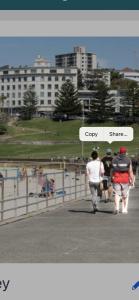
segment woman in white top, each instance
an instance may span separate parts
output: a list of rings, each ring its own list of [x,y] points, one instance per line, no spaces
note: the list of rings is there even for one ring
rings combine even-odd
[[[100,183],[103,179],[104,172],[104,168],[103,161],[102,163],[98,157],[98,155],[97,151],[93,151],[91,155],[92,159],[91,161],[87,163],[86,168],[88,178],[89,182],[90,191],[92,196],[92,200],[93,212],[94,214],[98,209],[97,204],[98,206],[98,202],[100,190]]]

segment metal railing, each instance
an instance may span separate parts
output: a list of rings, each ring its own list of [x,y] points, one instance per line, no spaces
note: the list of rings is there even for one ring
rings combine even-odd
[[[7,220],[11,218],[17,218],[23,215],[27,215],[34,212],[39,212],[52,206],[61,204],[65,202],[81,199],[85,197],[90,194],[88,186],[87,179],[85,174],[86,173],[79,169],[74,171],[52,171],[47,173],[32,175],[19,176],[19,174],[16,176],[7,176],[0,179],[0,222]]]

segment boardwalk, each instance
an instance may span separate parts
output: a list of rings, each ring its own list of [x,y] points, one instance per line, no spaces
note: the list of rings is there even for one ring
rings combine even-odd
[[[33,262],[39,263],[43,262],[58,263],[109,263],[134,263],[139,262],[139,180],[137,180],[136,187],[135,189],[131,190],[129,204],[129,211],[128,215],[119,214],[118,216],[112,215],[113,207],[113,203],[100,203],[100,211],[95,215],[90,213],[91,204],[88,198],[77,202],[67,203],[59,208],[53,209],[51,211],[17,222],[6,225],[0,227],[0,263],[24,262],[28,263]]]

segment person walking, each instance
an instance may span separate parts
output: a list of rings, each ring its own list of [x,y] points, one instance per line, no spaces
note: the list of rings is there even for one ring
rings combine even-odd
[[[131,155],[131,159],[133,174],[133,187],[135,187],[136,174],[137,172],[138,162],[136,158],[135,159],[135,155]]]
[[[91,155],[92,160],[86,164],[86,170],[88,178],[90,190],[92,198],[92,205],[93,209],[92,212],[95,213],[98,211],[98,203],[100,192],[100,183],[102,182],[104,173],[104,167],[103,162],[101,162],[98,156],[98,155],[97,151],[93,151]]]
[[[106,203],[112,200],[113,188],[112,189],[111,176],[112,160],[113,160],[112,153],[111,149],[107,149],[106,154],[102,159],[102,161],[104,165],[104,175],[103,184],[104,188],[105,202]]]
[[[112,171],[111,173],[112,177],[113,187],[115,195],[114,199],[115,205],[114,215],[119,213],[119,207],[120,197],[122,197],[122,213],[127,214],[128,212],[128,207],[129,189],[130,185],[134,184],[133,183],[133,176],[132,165],[131,161],[126,155],[127,151],[125,147],[120,147],[119,153],[112,161]]]

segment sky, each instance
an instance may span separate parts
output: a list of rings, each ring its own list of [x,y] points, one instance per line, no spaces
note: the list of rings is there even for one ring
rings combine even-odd
[[[31,66],[38,54],[40,55],[48,60],[49,62],[54,63],[54,58],[56,54],[59,54],[73,52],[73,46],[85,46],[87,52],[91,52],[96,54],[98,62],[100,67],[109,68],[121,69],[125,67],[139,69],[139,37],[0,37],[0,67],[7,64],[11,66],[26,65]]]

